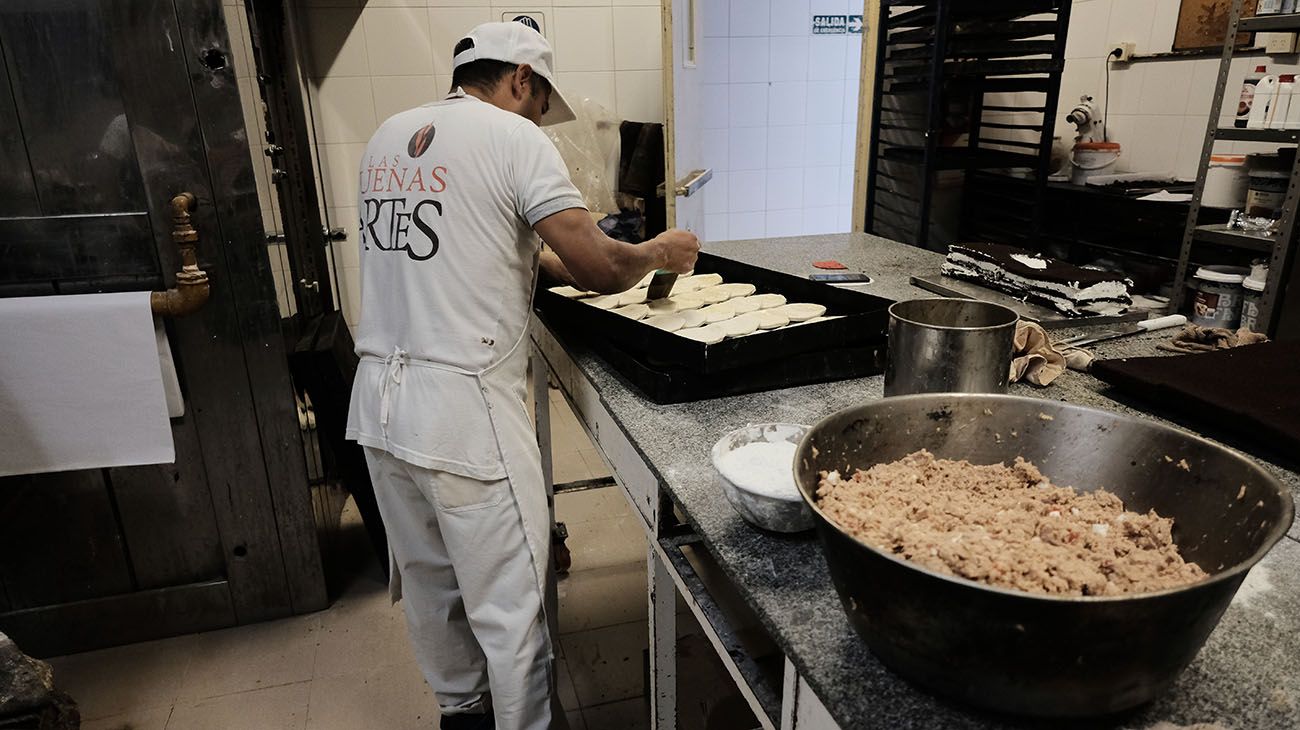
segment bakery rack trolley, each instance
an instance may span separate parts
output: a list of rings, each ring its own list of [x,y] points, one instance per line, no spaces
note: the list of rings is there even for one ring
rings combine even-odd
[[[1298,339],[1300,335],[1300,269],[1295,266],[1297,209],[1300,205],[1300,161],[1293,164],[1277,233],[1272,235],[1229,229],[1224,225],[1198,224],[1209,161],[1216,143],[1238,141],[1295,145],[1300,141],[1300,129],[1249,129],[1223,125],[1223,106],[1228,89],[1228,76],[1236,51],[1237,33],[1258,32],[1300,32],[1300,13],[1242,17],[1243,0],[1233,0],[1228,29],[1225,37],[1215,91],[1199,163],[1194,195],[1191,203],[1176,271],[1171,310],[1180,313],[1189,307],[1190,273],[1201,263],[1227,261],[1244,263],[1253,258],[1266,257],[1269,262],[1269,272],[1261,304],[1259,321],[1264,323],[1264,332],[1274,339]],[[1287,288],[1298,293],[1286,298]]]
[[[920,246],[946,246],[932,218],[938,178],[942,171],[1020,170],[1035,182],[1032,198],[1008,209],[1018,210],[1027,220],[1007,222],[1007,228],[1039,230],[1049,168],[1071,3],[1067,0],[884,0],[880,18],[869,23],[878,34],[874,104],[871,119],[873,147],[868,159],[865,231]]]

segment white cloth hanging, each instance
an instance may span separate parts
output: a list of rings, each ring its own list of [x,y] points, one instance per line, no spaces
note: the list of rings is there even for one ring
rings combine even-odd
[[[175,456],[158,338],[150,306],[149,291],[106,294],[29,297],[0,299],[0,456],[0,476],[175,462]]]

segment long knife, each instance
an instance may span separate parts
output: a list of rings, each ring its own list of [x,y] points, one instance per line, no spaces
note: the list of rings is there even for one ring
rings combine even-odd
[[[1059,340],[1055,344],[1081,347],[1095,344],[1101,342],[1140,333],[1181,326],[1187,324],[1187,318],[1183,315],[1169,315],[1162,317],[1145,320],[1130,326],[1105,330],[1097,332]]]

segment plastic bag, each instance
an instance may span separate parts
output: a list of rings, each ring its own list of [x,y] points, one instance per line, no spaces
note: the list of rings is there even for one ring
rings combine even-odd
[[[577,119],[543,128],[556,146],[569,169],[571,180],[580,192],[588,209],[594,213],[616,213],[620,210],[615,199],[615,182],[617,178],[619,137],[619,120],[600,104],[588,98],[583,98],[579,101],[570,101]]]

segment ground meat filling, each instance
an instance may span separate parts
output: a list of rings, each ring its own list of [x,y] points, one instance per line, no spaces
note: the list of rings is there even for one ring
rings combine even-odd
[[[1013,465],[973,465],[968,462],[938,459],[923,449],[892,463],[880,464],[844,478],[837,472],[823,472],[817,492],[818,504],[827,515],[849,533],[871,545],[937,571],[1001,587],[1036,593],[1083,596],[1112,595],[1155,591],[1195,582],[1207,576],[1199,566],[1184,561],[1171,538],[1172,519],[1127,511],[1118,496],[1103,490],[1077,494],[1073,488],[1055,486],[1032,464],[1018,457]]]

